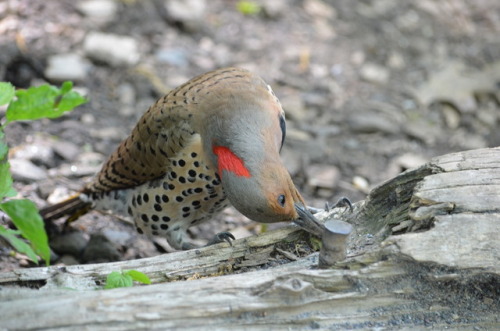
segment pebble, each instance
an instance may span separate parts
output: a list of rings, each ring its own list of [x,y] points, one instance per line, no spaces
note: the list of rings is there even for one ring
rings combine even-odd
[[[102,234],[104,236],[108,239],[107,240],[117,245],[124,246],[126,245],[128,241],[132,238],[132,234],[130,232],[111,229],[103,229]]]
[[[8,162],[10,162],[10,168],[12,175],[13,179],[18,181],[30,183],[31,182],[41,180],[47,178],[47,172],[42,168],[37,166],[30,161],[25,159],[12,159]]]
[[[89,58],[106,63],[114,67],[135,65],[140,60],[140,55],[137,41],[131,37],[97,32],[90,32],[85,38],[83,47],[86,54]]]
[[[188,67],[189,63],[188,57],[186,51],[180,48],[173,48],[171,49],[159,49],[155,54],[158,61],[164,63],[168,64],[172,66],[183,68]]]
[[[77,7],[80,12],[92,20],[99,22],[107,22],[112,21],[115,17],[117,13],[118,8],[117,3],[113,0],[89,0],[78,2]]]
[[[28,160],[32,162],[37,164],[41,164],[49,168],[54,167],[56,164],[54,157],[54,151],[51,147],[47,141],[43,140],[36,139],[32,143],[26,144],[13,148],[11,156],[12,159],[21,159]]]
[[[64,159],[68,161],[72,161],[75,160],[80,153],[81,152],[80,147],[73,143],[68,141],[56,141],[53,145],[52,147],[55,153]]]
[[[280,101],[284,110],[285,110],[285,114],[286,118],[297,122],[301,122],[307,118],[307,111],[305,107],[304,102],[301,97],[298,93],[288,93],[280,97]]]
[[[288,5],[287,0],[274,0],[272,1],[264,1],[261,3],[262,9],[265,15],[270,18],[277,18],[283,15],[286,15],[287,11],[287,7]]]
[[[389,71],[385,67],[371,63],[366,63],[361,67],[360,72],[360,77],[364,80],[372,83],[379,84],[386,84],[389,79]]]
[[[69,254],[76,257],[80,256],[83,251],[87,245],[88,241],[85,237],[82,232],[77,231],[73,231],[68,233],[64,233],[55,237],[50,241],[50,245],[53,250],[60,255]]]
[[[115,127],[106,127],[108,128],[95,129],[91,129],[90,131],[90,135],[94,138],[106,140],[116,140],[118,141],[123,139],[126,135],[122,128]]]
[[[359,176],[354,176],[352,180],[352,183],[355,188],[362,192],[366,194],[368,194],[370,190],[370,186],[368,180],[363,177]]]
[[[87,78],[87,74],[90,68],[90,64],[83,58],[79,55],[75,53],[69,53],[65,54],[58,54],[48,57],[47,62],[48,62],[45,74],[49,79],[60,82],[68,80],[75,81],[82,81]]]
[[[180,22],[186,30],[193,32],[199,31],[203,23],[206,19],[204,18],[207,6],[206,0],[169,0],[165,2],[166,10],[169,18],[175,22]]]
[[[80,263],[75,257],[71,255],[65,254],[66,255],[62,255],[57,261],[57,265],[61,265],[65,266],[76,265],[80,264]]]
[[[117,248],[102,234],[98,233],[93,233],[83,253],[82,257],[85,262],[101,263],[104,262],[116,261],[120,259],[121,255]]]
[[[373,113],[367,113],[363,114],[353,114],[349,116],[348,121],[349,127],[352,132],[361,133],[372,133],[381,132],[389,134],[395,134],[400,132],[399,124],[385,116],[379,114]]]
[[[308,179],[307,181],[308,185],[314,188],[319,188],[332,190],[335,186],[336,187],[340,179],[340,171],[335,167],[330,165],[324,164],[310,164],[306,169],[306,175]]]

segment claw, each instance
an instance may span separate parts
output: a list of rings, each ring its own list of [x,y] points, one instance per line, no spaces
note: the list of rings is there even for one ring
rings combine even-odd
[[[335,204],[332,208],[331,206],[332,209],[339,207],[349,207],[350,212],[353,212],[353,206],[350,200],[346,197],[341,197]],[[328,207],[328,202],[327,205]]]
[[[226,242],[230,244],[232,247],[232,240],[233,240],[237,239],[229,232],[219,232],[221,233],[217,233],[209,242],[206,246],[208,246],[224,242]]]

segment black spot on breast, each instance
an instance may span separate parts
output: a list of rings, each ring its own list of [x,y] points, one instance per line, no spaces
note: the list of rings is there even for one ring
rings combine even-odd
[[[192,202],[193,207],[194,206],[196,206],[200,205],[200,201],[198,200],[196,200]]]
[[[178,180],[179,180],[180,183],[186,183],[186,178],[182,176],[180,176]]]
[[[146,193],[144,193],[143,196],[143,200],[146,204],[149,200],[149,195]]]
[[[186,207],[188,206],[184,207],[181,209],[185,212],[188,212],[190,209],[190,207]]]
[[[196,156],[197,158],[197,153],[193,152],[191,153],[191,157],[195,158]]]
[[[158,211],[162,211],[162,208],[160,204],[155,204],[154,207],[155,210]]]
[[[192,169],[188,171],[189,176],[194,177],[195,177],[197,173],[196,172],[196,171]]]
[[[133,216],[133,213],[131,207],[130,208],[129,206],[127,211],[130,216]]]
[[[162,230],[168,230],[168,228],[169,228],[167,224],[161,224],[160,227]]]
[[[173,171],[171,172],[170,173],[170,177],[173,179],[177,178],[177,173]]]
[[[197,161],[193,162],[193,164],[195,167],[199,167],[200,165],[201,164]]]
[[[186,162],[182,159],[181,158],[178,162],[179,166],[181,166],[181,167],[185,166]]]
[[[138,205],[142,205],[142,196],[141,195],[137,195],[137,203]]]
[[[144,233],[142,229],[138,227],[136,229],[139,234],[143,234]]]
[[[147,214],[142,214],[141,217],[142,221],[146,223],[149,222],[149,218],[148,218]]]
[[[172,219],[170,217],[166,216],[162,216],[162,221],[164,222],[168,222]]]
[[[161,203],[161,197],[158,195],[156,195],[155,198],[155,202],[157,203]]]
[[[152,221],[157,222],[159,221],[159,216],[155,214],[151,216]]]
[[[182,196],[177,196],[176,199],[176,201],[181,202],[184,200]]]
[[[176,160],[172,160],[172,164],[173,166],[177,166],[177,161]]]
[[[158,226],[156,224],[152,224],[151,227],[153,230],[158,230]]]
[[[169,199],[167,195],[165,194],[163,194],[161,198],[163,202],[167,203],[168,201],[169,203]]]
[[[202,193],[203,192],[203,188],[195,188],[194,191],[196,193]]]

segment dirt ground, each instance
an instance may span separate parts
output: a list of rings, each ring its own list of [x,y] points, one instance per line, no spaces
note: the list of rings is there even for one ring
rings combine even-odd
[[[17,160],[14,174],[19,195],[32,199],[41,207],[59,200],[77,190],[98,170],[101,163],[127,134],[144,111],[161,95],[194,76],[219,67],[241,66],[260,74],[273,88],[287,113],[288,136],[282,156],[309,205],[319,208],[344,196],[356,201],[363,199],[370,188],[406,169],[420,165],[434,156],[456,151],[500,145],[500,93],[500,3],[494,0],[404,1],[294,0],[254,1],[262,7],[257,14],[244,15],[236,9],[237,1],[222,0],[204,1],[117,0],[110,15],[85,9],[82,1],[5,0],[0,6],[0,78],[22,87],[44,83],[51,57],[72,52],[84,61],[85,75],[75,80],[75,86],[89,97],[89,103],[58,119],[11,124],[7,129],[8,142],[12,149],[11,160]],[[71,225],[74,231],[54,244],[54,263],[69,264],[139,258],[172,251],[163,239],[149,240],[115,217],[92,212]],[[91,32],[100,32],[132,38],[137,44],[138,62],[117,64],[98,57],[84,46]],[[202,243],[219,231],[229,230],[238,238],[260,232],[260,226],[229,209],[215,220],[192,229],[192,237]],[[12,254],[4,247],[0,252],[0,271],[30,265],[25,257]],[[57,78],[47,78],[51,83],[60,84]]]

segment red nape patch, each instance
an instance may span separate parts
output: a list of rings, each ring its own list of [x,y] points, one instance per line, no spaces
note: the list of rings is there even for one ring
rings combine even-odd
[[[214,146],[213,149],[214,154],[218,156],[218,171],[220,176],[222,176],[223,169],[232,172],[237,176],[244,177],[251,177],[249,170],[245,167],[244,162],[229,149],[229,148],[221,146]]]

